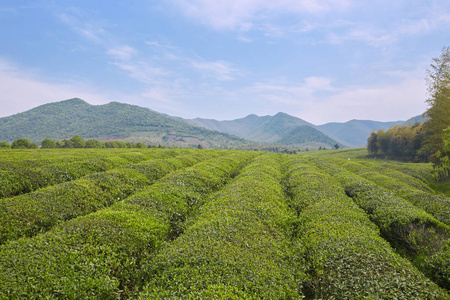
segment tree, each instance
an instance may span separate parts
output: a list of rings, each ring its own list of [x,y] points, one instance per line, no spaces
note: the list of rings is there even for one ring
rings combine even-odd
[[[8,149],[12,147],[7,143],[8,142],[3,141],[1,142],[0,143],[0,149]]]
[[[21,138],[19,138],[12,143],[11,148],[14,149],[36,149],[38,148],[37,145],[31,142],[27,139]]]
[[[431,156],[431,160],[433,164],[434,171],[433,173],[434,179],[438,181],[440,180],[444,180],[450,177],[450,126],[443,130],[443,135],[442,139],[443,143],[443,151],[438,150]]]
[[[83,148],[85,147],[85,143],[82,137],[78,135],[74,135],[70,140],[71,141],[74,148]]]
[[[378,140],[378,136],[376,132],[372,131],[370,136],[368,139],[368,146],[367,146],[369,154],[375,155],[378,154],[378,144],[377,146]]]
[[[90,139],[85,142],[85,148],[101,148],[101,145],[99,141],[94,139]]]
[[[443,130],[449,126],[450,126],[450,47],[443,47],[441,57],[433,59],[433,62],[428,70],[428,78],[427,76],[428,90],[430,96],[426,101],[429,107],[423,115],[429,119],[424,124],[424,129],[426,133],[426,137],[424,143],[423,152],[430,155],[438,150],[442,150],[443,146]]]
[[[43,148],[47,149],[54,148],[56,147],[56,142],[53,140],[47,138],[45,139],[41,142],[42,149]]]
[[[60,148],[74,148],[73,145],[72,141],[70,140],[64,139],[62,140],[57,143],[57,147]]]
[[[334,146],[334,147],[336,150],[340,148],[339,144],[336,143]]]
[[[147,148],[147,145],[144,144],[140,142],[138,142],[135,146],[135,148]]]

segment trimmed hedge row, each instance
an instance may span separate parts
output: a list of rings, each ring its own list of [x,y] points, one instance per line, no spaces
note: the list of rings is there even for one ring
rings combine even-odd
[[[450,270],[448,261],[443,261],[440,257],[448,257],[448,239],[450,235],[449,227],[414,205],[383,188],[341,168],[337,168],[329,161],[314,159],[319,165],[336,178],[345,189],[347,194],[362,208],[368,213],[371,220],[380,228],[382,236],[387,240],[402,254],[411,260],[414,265],[443,287],[449,287]]]
[[[311,181],[309,177],[314,168],[310,167],[308,171],[300,170],[288,173],[288,188],[291,193],[293,202],[310,203],[300,213],[298,219],[294,224],[294,236],[298,241],[301,250],[298,254],[305,257],[305,266],[307,277],[305,284],[305,293],[307,298],[322,299],[360,299],[364,298],[377,299],[447,299],[449,296],[417,270],[406,260],[397,255],[386,241],[380,237],[378,228],[371,222],[365,212],[346,196],[343,189],[335,179],[337,172],[332,176],[327,175],[318,169],[314,170],[315,181]],[[305,158],[290,158],[286,162],[291,170],[297,165],[305,165]],[[327,183],[317,188],[316,181]],[[295,191],[308,191],[299,193]]]
[[[409,169],[405,167],[400,167],[393,164],[380,163],[369,161],[361,161],[360,164],[367,166],[371,168],[381,174],[387,176],[396,180],[399,180],[415,188],[423,191],[432,193],[433,191],[427,184],[426,179],[419,174],[413,170]]]
[[[145,152],[138,152],[116,153],[112,151],[94,152],[94,153],[87,151],[84,156],[78,156],[66,151],[62,152],[48,152],[48,157],[39,159],[25,159],[29,156],[19,155],[13,155],[13,157],[0,163],[0,198],[5,198],[27,193],[49,186],[77,179],[93,173],[106,171],[121,166],[132,163],[136,163],[147,160],[151,158],[166,158],[177,155],[182,150],[165,150],[155,151],[148,150]]]
[[[445,197],[432,194],[432,190],[422,182],[421,182],[414,178],[405,175],[396,177],[395,173],[383,170],[378,170],[378,172],[359,173],[360,176],[374,183],[378,186],[383,187],[397,195],[407,200],[414,205],[422,209],[432,215],[437,219],[445,224],[450,225],[450,198]],[[344,165],[344,167],[352,169],[353,170],[363,166],[361,164],[352,162]],[[392,175],[392,177],[385,176],[386,173]]]
[[[116,202],[129,196],[145,186],[149,185],[169,172],[192,165],[197,162],[216,155],[211,152],[204,152],[195,155],[191,154],[163,160],[154,160],[124,167],[101,173],[93,174],[77,180],[42,189],[36,192],[5,199],[0,199],[0,222],[2,226],[0,230],[0,244],[12,239],[16,239],[22,236],[33,236],[40,232],[46,231],[56,224],[97,210],[111,205]]]
[[[148,257],[142,263],[148,282],[139,296],[140,299],[297,299],[302,297],[301,284],[304,277],[301,267],[302,263],[296,260],[290,246],[289,237],[286,233],[286,220],[290,215],[285,196],[280,182],[282,177],[279,163],[275,154],[267,154],[257,158],[250,164],[227,186],[210,197],[205,205],[200,208],[195,217],[191,220],[184,234],[174,241],[165,245],[157,255]]]
[[[210,193],[220,188],[233,176],[238,173],[241,167],[253,157],[253,153],[241,152],[237,154],[214,158],[183,170],[170,173],[145,190],[123,201],[91,214],[71,220],[55,227],[49,232],[30,238],[24,238],[7,243],[0,248],[0,298],[53,299],[116,299],[128,297],[143,279],[140,269],[142,259],[151,255],[163,241],[175,236],[169,234],[173,228],[171,221],[173,215],[181,215],[191,202],[187,195],[197,195],[198,205]],[[179,209],[178,213],[168,211],[168,207],[177,207],[172,203],[178,203]],[[167,192],[159,198],[161,189]],[[198,178],[193,183],[192,178]]]

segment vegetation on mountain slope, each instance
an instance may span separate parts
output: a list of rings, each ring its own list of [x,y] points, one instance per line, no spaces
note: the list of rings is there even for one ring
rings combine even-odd
[[[20,138],[25,138],[35,143],[39,143],[46,138],[54,140],[67,139],[78,134],[85,139],[93,138],[101,140],[122,140],[130,142],[140,142],[158,144],[187,146],[200,144],[204,147],[228,148],[241,146],[249,142],[240,138],[226,134],[191,125],[172,117],[141,107],[115,102],[97,106],[91,105],[80,99],[72,99],[64,101],[43,105],[22,113],[0,119],[0,141],[11,142]]]

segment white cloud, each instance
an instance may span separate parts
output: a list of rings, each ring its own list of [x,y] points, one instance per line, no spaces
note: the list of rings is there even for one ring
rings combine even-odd
[[[343,122],[352,119],[365,119],[383,121],[405,120],[416,115],[421,114],[425,111],[426,87],[423,79],[409,78],[395,84],[376,87],[359,87],[351,88],[328,97],[323,102],[311,102],[306,112],[308,116],[320,123],[328,122],[334,120]]]
[[[16,113],[25,111],[35,107],[46,103],[59,101],[72,98],[81,98],[92,104],[102,104],[110,101],[107,95],[101,94],[97,92],[90,92],[91,89],[87,87],[82,83],[74,83],[66,84],[46,82],[37,78],[41,77],[30,71],[20,69],[11,63],[0,59],[0,89],[2,92],[0,96],[0,117],[8,116]]]
[[[350,5],[350,0],[280,0],[276,1],[270,0],[218,0],[214,1],[206,0],[172,0],[172,2],[180,8],[186,15],[212,27],[218,29],[228,29],[246,31],[252,29],[254,23],[269,16],[288,14],[313,14],[322,13],[345,8]]]
[[[310,101],[314,98],[314,94],[319,92],[336,90],[331,85],[332,79],[324,77],[309,77],[305,79],[304,83],[294,84],[282,80],[269,83],[262,83],[256,84],[249,88],[248,91],[272,102],[281,103],[291,105],[298,105],[306,101]]]
[[[133,57],[136,53],[136,50],[131,47],[127,45],[121,45],[123,46],[114,47],[107,50],[107,54],[111,55],[114,58],[120,60],[128,60]]]
[[[191,59],[190,62],[192,67],[202,73],[204,77],[212,77],[219,81],[223,81],[234,80],[236,76],[241,74],[240,70],[231,67],[230,63],[223,61],[214,61],[214,62],[194,60]]]
[[[60,21],[69,26],[72,30],[76,32],[80,35],[89,40],[96,43],[103,43],[107,37],[108,33],[104,26],[103,21],[91,19],[86,16],[80,9],[71,8],[61,13],[56,13],[55,15]]]
[[[281,82],[258,84],[251,87],[246,92],[252,94],[254,98],[259,98],[273,103],[285,111],[315,124],[320,124],[333,121],[340,122],[345,122],[351,119],[364,119],[384,121],[404,120],[424,112],[426,108],[425,102],[426,96],[426,87],[422,72],[392,72],[392,76],[397,82],[373,87],[367,86],[345,87],[332,87],[332,79],[323,77],[310,77],[305,79],[303,83],[297,85],[286,82]]]

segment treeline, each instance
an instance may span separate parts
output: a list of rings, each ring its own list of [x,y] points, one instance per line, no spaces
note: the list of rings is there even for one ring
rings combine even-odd
[[[399,160],[415,162],[423,162],[428,160],[428,156],[424,154],[420,151],[423,146],[426,135],[423,129],[423,124],[416,123],[412,126],[403,126],[399,125],[392,127],[387,131],[379,130],[377,132],[372,132],[368,140],[368,148],[369,154],[373,156],[386,157]]]
[[[135,144],[129,142],[115,141],[110,141],[102,142],[94,139],[90,139],[85,141],[80,135],[76,135],[69,139],[63,139],[59,141],[55,141],[51,139],[45,138],[41,143],[41,148],[45,149],[58,148],[150,148],[155,148],[157,147],[162,148],[162,145],[147,145],[143,143],[139,142]],[[23,138],[18,138],[20,139],[15,140],[11,145],[6,142],[0,142],[0,149],[38,149],[39,147],[37,144],[33,143],[27,139]]]
[[[368,139],[368,150],[370,155],[376,155],[388,158],[415,162],[432,161],[435,170],[434,175],[436,179],[445,179],[450,177],[450,47],[444,47],[440,58],[434,58],[428,73],[427,81],[430,97],[426,101],[429,107],[423,116],[428,119],[421,125],[417,124],[411,126],[399,126],[393,127],[386,131],[381,130],[372,133]]]

